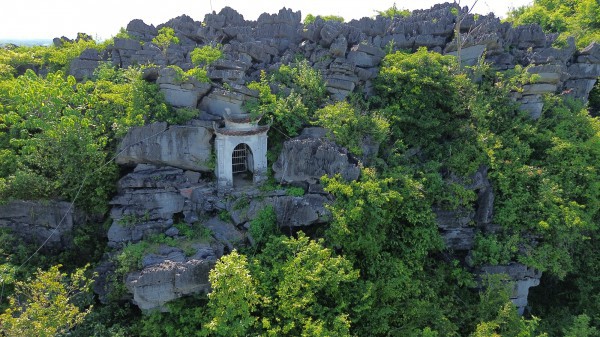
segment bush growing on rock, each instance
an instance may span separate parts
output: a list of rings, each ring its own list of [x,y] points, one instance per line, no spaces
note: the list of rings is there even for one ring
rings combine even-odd
[[[193,64],[198,67],[205,67],[210,65],[219,59],[223,58],[223,52],[222,52],[219,44],[215,47],[208,45],[204,46],[199,48],[195,48],[190,54],[191,59]]]
[[[171,44],[179,44],[179,37],[175,36],[175,32],[173,28],[165,26],[160,29],[156,37],[151,40],[156,45],[162,50],[165,55],[168,48]]]

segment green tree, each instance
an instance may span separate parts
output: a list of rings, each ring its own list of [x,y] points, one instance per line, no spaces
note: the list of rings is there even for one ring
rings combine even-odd
[[[353,269],[350,261],[340,256],[335,256],[332,250],[324,247],[322,240],[317,241],[311,240],[303,233],[299,231],[297,238],[273,237],[260,255],[255,258],[251,266],[251,272],[259,282],[257,290],[262,300],[259,305],[260,321],[261,326],[259,331],[264,331],[266,336],[349,336],[350,322],[348,318],[351,285],[358,277],[358,271]]]
[[[195,66],[200,66],[205,67],[211,64],[217,60],[223,57],[223,53],[221,50],[220,45],[214,46],[206,45],[199,48],[195,48],[190,54],[192,62]]]
[[[362,113],[348,103],[344,101],[320,109],[315,112],[316,124],[320,125],[330,130],[336,143],[346,147],[352,153],[359,156],[363,155],[363,150],[361,146],[366,141],[371,141],[377,143],[381,143],[386,139],[389,128],[389,124],[385,118],[376,114]]]
[[[165,26],[160,29],[157,36],[152,39],[152,42],[156,45],[162,50],[164,55],[166,55],[168,47],[172,44],[179,44],[179,37],[175,36],[175,32],[173,28]]]
[[[260,301],[260,297],[257,291],[257,286],[256,282],[250,274],[246,257],[234,251],[222,257],[217,263],[214,269],[210,271],[209,280],[212,287],[212,291],[209,295],[208,312],[209,317],[212,317],[206,327],[209,332],[217,336],[246,336],[257,320],[253,313],[256,309]]]
[[[564,43],[569,36],[575,37],[577,46],[582,48],[595,41],[600,41],[600,4],[595,0],[570,0],[566,1],[554,0],[535,0],[531,6],[526,6],[518,8],[510,12],[506,20],[516,25],[531,24],[538,24],[547,32],[560,33],[559,42]]]
[[[90,311],[92,307],[83,310],[76,304],[77,298],[89,290],[92,280],[85,276],[85,268],[77,270],[70,275],[59,271],[60,265],[56,265],[46,271],[38,270],[34,279],[30,279],[26,282],[17,281],[15,294],[9,299],[10,307],[0,315],[0,328],[4,336],[12,337],[31,336],[52,337],[65,332],[81,322]]]

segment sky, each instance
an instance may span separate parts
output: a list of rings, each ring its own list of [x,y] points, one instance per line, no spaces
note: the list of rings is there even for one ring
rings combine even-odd
[[[433,4],[447,2],[435,0],[283,0],[119,0],[0,0],[0,39],[50,39],[63,36],[74,39],[78,31],[92,35],[97,40],[103,40],[113,36],[132,19],[141,19],[148,24],[158,25],[185,13],[197,21],[202,21],[205,14],[214,11],[218,12],[227,5],[242,14],[246,20],[256,20],[262,12],[276,13],[283,7],[290,8],[296,11],[300,10],[304,19],[305,14],[342,16],[346,21],[374,16],[376,10],[384,10],[396,3],[397,8],[413,10],[430,8]],[[503,18],[509,9],[530,4],[533,0],[479,0],[472,13],[486,14],[492,12]],[[475,0],[461,0],[461,6],[472,5]]]

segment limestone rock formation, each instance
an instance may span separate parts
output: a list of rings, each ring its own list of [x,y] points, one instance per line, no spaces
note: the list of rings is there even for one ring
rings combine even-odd
[[[238,208],[233,205],[230,209],[231,218],[234,223],[240,225],[252,220],[257,216],[259,212],[268,206],[272,206],[276,215],[277,223],[281,228],[291,228],[298,229],[309,226],[328,223],[331,219],[331,213],[325,206],[330,202],[324,195],[316,194],[307,194],[303,196],[289,196],[285,195],[252,199],[247,207]]]
[[[76,80],[80,81],[86,79],[90,79],[93,77],[95,69],[97,68],[101,60],[101,58],[97,50],[93,49],[85,49],[80,55],[80,56],[71,61],[69,69],[69,74],[75,77]]]
[[[325,130],[320,128],[311,128],[306,130],[298,137],[289,140],[284,143],[282,151],[273,167],[275,174],[275,179],[280,182],[291,183],[305,183],[309,185],[317,184],[320,178],[324,175],[332,176],[339,173],[345,180],[355,180],[359,177],[360,169],[356,160],[343,148],[327,139]]]
[[[71,73],[78,79],[90,77],[98,62],[110,60],[118,66],[153,63],[157,68],[145,70],[144,79],[157,82],[170,105],[182,107],[200,108],[201,116],[187,126],[170,126],[160,123],[132,129],[119,146],[118,164],[138,167],[119,182],[119,193],[112,201],[112,225],[109,231],[109,245],[117,248],[155,234],[165,234],[174,239],[182,236],[174,222],[199,223],[212,231],[212,243],[196,246],[196,255],[188,256],[178,247],[162,247],[158,253],[145,255],[142,270],[128,275],[127,284],[136,304],[145,309],[160,308],[168,301],[193,292],[208,291],[207,273],[225,247],[230,250],[247,239],[242,228],[267,206],[273,206],[279,226],[293,230],[326,223],[332,217],[325,206],[331,201],[319,183],[321,176],[339,174],[346,180],[359,179],[360,171],[357,160],[328,138],[324,129],[308,128],[299,137],[286,141],[273,168],[277,182],[302,187],[308,193],[300,197],[286,195],[283,190],[261,194],[251,189],[231,194],[227,201],[212,182],[202,180],[203,174],[213,171],[209,164],[212,150],[210,124],[221,119],[227,109],[233,113],[241,113],[246,102],[257,97],[257,93],[247,89],[244,84],[260,78],[261,71],[275,69],[292,61],[296,55],[303,55],[313,67],[320,71],[332,100],[343,100],[353,93],[372,95],[374,77],[386,52],[422,48],[458,56],[464,65],[473,65],[481,59],[499,70],[513,69],[516,65],[525,66],[538,79],[513,94],[517,103],[535,119],[542,114],[544,93],[560,93],[586,101],[600,73],[600,48],[596,43],[578,52],[572,40],[563,48],[553,48],[555,36],[546,35],[537,24],[513,27],[490,14],[476,17],[457,5],[446,3],[424,10],[415,11],[408,17],[387,18],[379,16],[342,23],[325,21],[320,18],[305,26],[300,22],[301,14],[285,8],[275,14],[263,14],[255,21],[245,20],[241,14],[227,7],[217,13],[207,14],[201,24],[184,15],[159,25],[173,28],[182,42],[162,50],[152,43],[159,29],[140,20],[130,22],[126,30],[131,38],[116,38],[105,55],[87,51],[71,63]],[[469,181],[458,182],[478,195],[475,207],[453,210],[435,209],[439,229],[449,250],[464,254],[473,247],[475,234],[494,232],[496,226],[492,223],[494,192],[483,166]],[[176,65],[185,70],[192,68],[190,53],[195,47],[222,43],[223,58],[206,68],[211,84],[178,80],[169,65]],[[504,266],[485,266],[480,273],[507,273],[516,284],[513,300],[521,312],[525,306],[528,288],[539,283],[540,274],[519,264]],[[460,39],[455,33],[456,21],[454,10],[459,10],[463,19],[459,28]],[[227,211],[231,216],[231,223],[219,219],[215,214]],[[364,153],[376,152],[376,144],[365,143]],[[5,218],[0,207],[0,225]]]
[[[199,100],[202,97],[211,89],[211,84],[200,82],[193,78],[184,79],[178,79],[176,71],[172,68],[167,68],[160,69],[158,78],[156,82],[159,86],[165,97],[165,101],[175,107],[181,107],[196,108]]]
[[[522,315],[527,304],[527,299],[529,288],[539,285],[542,273],[519,263],[512,263],[508,265],[485,266],[481,268],[480,275],[491,274],[489,275],[500,274],[504,274],[508,276],[510,280],[514,282],[514,287],[511,296],[510,295],[511,300],[516,307],[520,315]]]
[[[168,302],[186,295],[203,292],[207,293],[211,290],[208,278],[209,271],[213,268],[216,261],[222,254],[222,249],[206,244],[197,244],[194,248],[196,252],[193,256],[188,257],[179,249],[165,246],[161,247],[159,253],[144,257],[144,268],[140,271],[134,272],[127,275],[125,283],[127,288],[133,295],[133,301],[140,309],[145,310],[157,309],[166,310],[164,305]]]
[[[40,245],[45,242],[44,247],[45,251],[52,250],[56,250],[60,251],[72,246],[72,235],[75,228],[84,224],[86,218],[84,214],[75,210],[70,202],[56,201],[11,201],[5,204],[0,204],[0,228],[7,228],[14,235],[24,242],[36,245]]]
[[[172,166],[195,171],[211,172],[212,168],[209,164],[212,152],[212,146],[210,142],[213,133],[204,127],[194,126],[173,126],[167,127],[167,123],[156,123],[149,125],[130,129],[118,148],[117,164],[130,165],[141,163]]]
[[[487,177],[487,167],[483,166],[466,182],[458,181],[466,188],[477,192],[477,200],[476,207],[470,208],[461,207],[452,210],[448,210],[438,207],[434,208],[437,220],[437,224],[447,249],[454,251],[467,251],[473,248],[476,233],[481,232],[485,233],[491,231],[494,227],[492,222],[494,195],[491,183]]]

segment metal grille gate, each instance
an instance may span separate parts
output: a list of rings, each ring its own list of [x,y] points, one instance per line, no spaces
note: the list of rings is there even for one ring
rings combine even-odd
[[[234,149],[232,156],[232,173],[237,173],[246,172],[248,169],[247,164],[247,160],[248,146],[244,143],[237,145]]]

